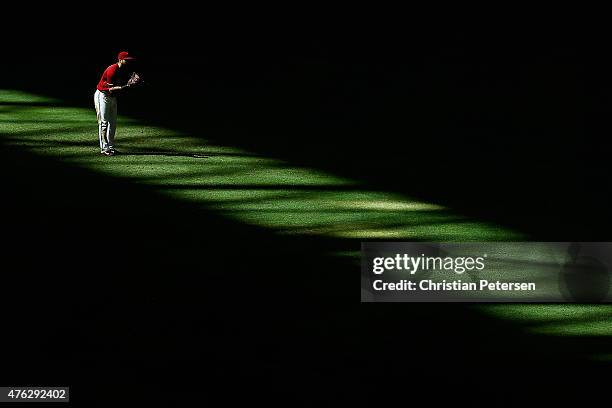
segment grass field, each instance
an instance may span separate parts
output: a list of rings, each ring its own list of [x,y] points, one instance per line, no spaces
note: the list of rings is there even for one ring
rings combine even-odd
[[[2,91],[2,130],[6,142],[37,154],[57,158],[68,164],[84,167],[102,174],[152,186],[171,197],[204,205],[211,210],[246,223],[273,229],[278,233],[322,235],[355,239],[399,238],[423,240],[500,240],[518,238],[520,234],[495,226],[469,219],[448,209],[386,192],[368,190],[356,180],[345,179],[313,169],[296,167],[271,157],[263,157],[231,147],[211,145],[203,138],[179,134],[171,130],[151,127],[127,118],[120,118],[117,138],[120,155],[112,158],[97,155],[95,113],[90,110],[57,106],[57,101],[12,91]]]
[[[154,127],[120,115],[117,137],[117,148],[121,154],[114,157],[101,156],[97,147],[96,120],[93,108],[86,109],[62,105],[61,101],[11,90],[0,90],[0,131],[3,143],[13,149],[24,151],[114,179],[151,188],[176,201],[195,204],[218,216],[267,230],[279,235],[306,236],[348,241],[354,250],[343,250],[331,255],[352,259],[357,265],[359,240],[384,239],[434,241],[460,241],[519,240],[527,236],[521,232],[467,217],[450,209],[397,194],[369,188],[358,180],[343,178],[311,168],[299,167],[272,157],[267,157],[229,146],[215,145],[206,141],[206,135],[187,135],[168,129]],[[526,331],[535,335],[600,337],[612,335],[612,305],[474,305],[473,309],[494,319],[503,319],[517,323]],[[605,361],[606,353],[591,356]]]

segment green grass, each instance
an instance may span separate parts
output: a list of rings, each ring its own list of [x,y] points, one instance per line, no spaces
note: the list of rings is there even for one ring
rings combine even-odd
[[[62,106],[52,99],[11,90],[0,90],[0,130],[5,144],[108,176],[150,186],[173,198],[197,203],[225,217],[271,230],[279,234],[300,234],[358,240],[381,239],[436,241],[462,241],[519,240],[525,236],[519,232],[466,217],[450,209],[397,194],[372,190],[358,180],[344,178],[315,169],[299,167],[271,157],[261,157],[250,152],[209,142],[205,135],[185,135],[172,130],[152,126],[120,116],[116,144],[120,151],[146,153],[151,155],[124,154],[109,158],[98,155],[97,126],[94,110]],[[611,306],[553,305],[484,305],[477,308],[493,317],[520,322],[530,332],[549,335],[579,336],[584,335],[608,336],[612,334]],[[207,155],[207,159],[163,154],[185,153]],[[358,257],[357,250],[337,254],[341,256]]]
[[[417,201],[397,194],[371,190],[358,181],[339,177],[316,169],[298,167],[270,157],[261,157],[239,149],[211,144],[202,134],[194,137],[166,129],[153,127],[120,116],[117,137],[117,147],[120,151],[144,153],[192,153],[210,156],[203,158],[162,155],[120,155],[110,158],[98,155],[95,110],[56,106],[56,101],[14,91],[0,91],[0,128],[5,142],[39,155],[57,158],[69,164],[86,168],[108,176],[121,178],[151,186],[174,198],[196,202],[229,218],[271,229],[282,234],[309,234],[358,239],[382,238],[447,241],[462,240],[496,240],[517,239],[522,236],[517,232],[468,218],[440,206]],[[9,105],[32,102],[37,105]]]
[[[534,305],[516,304],[518,305],[492,305],[485,308],[486,312],[492,316],[522,323],[527,330],[534,333],[567,336],[612,336],[612,305],[603,304],[599,305],[580,305],[568,304]]]

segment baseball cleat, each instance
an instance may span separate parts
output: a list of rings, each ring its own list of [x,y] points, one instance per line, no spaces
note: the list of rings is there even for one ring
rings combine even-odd
[[[114,156],[114,152],[110,150],[109,150],[102,153],[106,156]]]

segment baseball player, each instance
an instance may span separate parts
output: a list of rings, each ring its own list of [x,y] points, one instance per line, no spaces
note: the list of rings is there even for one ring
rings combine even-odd
[[[97,86],[97,89],[94,95],[94,101],[98,123],[98,131],[101,154],[108,156],[112,156],[116,154],[115,145],[115,136],[117,121],[117,95],[119,91],[129,86],[128,82],[129,74],[126,67],[133,58],[125,50],[118,54],[117,63],[113,64],[106,68]]]

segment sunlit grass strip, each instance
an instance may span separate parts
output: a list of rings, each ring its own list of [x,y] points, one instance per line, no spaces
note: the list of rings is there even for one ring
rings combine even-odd
[[[567,336],[612,336],[612,325],[608,314],[605,318],[587,322],[572,323],[571,321],[555,324],[546,324],[531,328],[532,332],[541,334]]]
[[[589,305],[567,304],[535,305],[491,305],[481,309],[493,316],[523,323],[527,330],[534,333],[567,336],[612,336],[612,305]]]
[[[466,218],[438,205],[412,200],[401,195],[373,190],[356,181],[309,168],[298,167],[273,158],[263,157],[232,147],[213,145],[199,135],[185,135],[166,129],[148,126],[131,119],[120,117],[117,138],[119,150],[128,153],[111,158],[103,157],[97,153],[97,127],[94,110],[60,106],[57,101],[16,91],[0,91],[0,128],[5,142],[31,151],[36,154],[60,158],[65,162],[84,167],[109,176],[117,177],[157,188],[160,192],[176,198],[195,202],[230,218],[275,230],[280,233],[320,235],[356,239],[469,240],[503,240],[518,239],[521,235],[514,231]],[[209,155],[204,159],[163,154],[180,152]]]

